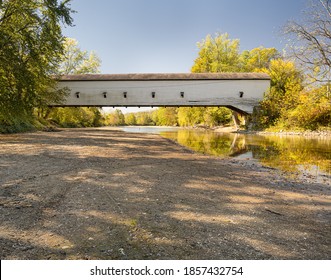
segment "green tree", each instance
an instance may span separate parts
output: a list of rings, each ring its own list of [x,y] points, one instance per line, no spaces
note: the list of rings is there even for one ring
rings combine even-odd
[[[240,56],[239,51],[239,46],[240,42],[239,39],[230,39],[228,33],[221,34],[217,33],[215,36],[207,35],[205,39],[197,43],[199,50],[199,54],[191,69],[192,73],[217,72],[237,72],[239,63]]]
[[[268,69],[272,61],[279,57],[278,51],[274,48],[268,48],[260,47],[241,52],[239,51],[240,41],[239,39],[231,39],[227,33],[221,34],[217,33],[215,36],[209,35],[203,40],[198,43],[199,50],[199,54],[192,67],[191,71],[196,73],[203,72],[257,72],[262,70],[260,69]],[[178,112],[178,117],[179,125],[184,126],[190,126],[200,124],[211,126],[230,123],[231,121],[230,114],[230,110],[225,108],[221,109],[209,108],[205,109],[187,108],[180,108]]]
[[[101,61],[94,52],[82,51],[79,46],[77,40],[70,38],[66,38],[64,41],[64,49],[63,54],[61,57],[61,63],[56,71],[58,75],[79,74],[99,73],[100,69]],[[61,126],[66,127],[98,126],[103,125],[103,119],[99,108],[93,108],[81,107],[77,108],[67,107],[68,108],[57,109],[59,108],[46,109],[46,116]],[[85,119],[89,116],[89,120]],[[58,117],[57,114],[61,114]]]
[[[287,60],[281,57],[278,51],[274,48],[269,48],[259,47],[239,53],[239,39],[231,40],[226,32],[225,34],[218,34],[214,37],[209,35],[201,42],[197,44],[200,49],[199,55],[192,68],[192,72],[264,72],[270,75],[271,79],[271,86],[264,99],[261,103],[260,110],[256,111],[253,119],[257,122],[260,127],[267,127],[281,123],[284,123],[289,116],[289,112],[294,110],[299,103],[301,93],[303,89],[304,77],[293,61]],[[213,108],[207,108],[203,114],[203,120],[199,119],[202,116],[198,114],[196,109],[185,108],[178,111],[179,125],[193,125],[199,123],[204,123],[210,126],[216,125],[222,123],[226,120],[230,121],[228,111],[218,111]]]
[[[96,54],[95,52],[91,51],[90,53],[87,51],[82,51],[78,45],[78,41],[72,38],[66,38],[64,42],[64,52],[62,58],[62,62],[58,70],[59,75],[77,74],[100,73],[101,60]]]
[[[261,69],[260,71],[267,73],[271,78],[271,88],[266,94],[264,99],[261,103],[261,106],[258,113],[258,122],[263,127],[267,127],[271,125],[275,125],[280,118],[286,118],[287,111],[295,108],[298,104],[299,96],[303,88],[304,77],[299,69],[296,67],[294,62],[281,59],[275,59],[277,60],[272,60],[268,69]]]
[[[219,108],[215,107],[207,107],[204,111],[203,117],[204,119],[204,124],[210,127],[229,124],[231,122],[232,118],[232,114],[230,109],[222,107]]]
[[[246,50],[240,53],[239,49],[240,43],[240,39],[230,39],[228,33],[221,34],[217,33],[215,36],[209,35],[203,40],[198,43],[199,52],[198,57],[195,61],[191,69],[191,71],[195,73],[218,72],[255,72],[260,69],[269,67],[271,61],[280,57],[279,52],[274,48],[265,48],[261,46],[250,50]]]
[[[206,109],[202,107],[180,107],[178,110],[178,122],[180,126],[194,126],[200,124],[204,124],[204,116]]]
[[[217,33],[215,36],[209,35],[202,41],[198,42],[199,54],[197,59],[195,60],[191,70],[194,73],[203,73],[226,72],[255,72],[261,69],[269,67],[271,61],[280,57],[279,52],[274,48],[268,48],[260,47],[250,50],[246,50],[242,52],[239,51],[240,41],[239,39],[230,39],[228,33],[221,34]]]
[[[261,46],[262,47],[255,48],[251,50],[247,50],[243,51],[240,55],[239,69],[244,72],[257,72],[261,69],[268,69],[272,60],[276,59],[280,57],[279,52],[274,48],[265,48]]]
[[[98,108],[55,108],[49,113],[49,118],[55,123],[63,127],[95,127],[103,125],[103,118]]]
[[[157,125],[164,126],[173,126],[177,125],[177,108],[173,107],[162,107],[157,110]]]
[[[70,4],[70,0],[59,1],[55,0],[5,0],[0,2],[0,125],[10,127],[19,124],[27,125],[32,122],[33,118],[34,108],[47,106],[51,102],[60,102],[65,96],[65,92],[61,91],[55,90],[55,82],[50,74],[55,73],[60,62],[63,51],[63,37],[60,24],[68,25],[72,25]]]
[[[178,110],[178,122],[179,126],[185,126],[183,127],[190,126],[191,126],[193,122],[192,120],[191,113],[191,108],[187,107],[180,107]]]

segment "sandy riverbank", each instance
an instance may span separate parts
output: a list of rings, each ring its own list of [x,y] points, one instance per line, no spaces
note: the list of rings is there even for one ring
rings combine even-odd
[[[99,129],[68,129],[58,132],[41,132],[0,136],[0,259],[331,259],[331,184],[313,184],[306,181],[292,181],[284,177],[276,170],[265,168],[256,163],[243,160],[223,159],[196,154],[158,135],[130,134],[115,129],[103,128]]]
[[[284,130],[276,131],[263,131],[249,130],[239,129],[234,126],[221,126],[212,128],[204,127],[193,127],[193,129],[202,129],[209,130],[220,133],[231,133],[250,134],[267,135],[288,136],[301,136],[311,138],[319,137],[323,137],[331,138],[331,130],[312,131],[306,130],[308,131],[282,131]]]

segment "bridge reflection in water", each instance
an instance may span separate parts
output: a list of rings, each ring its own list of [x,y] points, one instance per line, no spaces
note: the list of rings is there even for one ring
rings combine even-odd
[[[135,126],[131,127],[123,127],[122,129],[127,132],[142,133],[150,133],[159,134],[164,137],[173,140],[186,147],[199,153],[221,157],[231,157],[248,160],[259,161],[262,165],[284,171],[290,175],[308,178],[313,175],[320,182],[331,184],[331,138],[309,138],[301,136],[286,136],[245,134],[231,133],[220,133],[209,130],[195,129],[190,129],[171,127],[152,127]]]
[[[125,128],[124,130],[130,132],[130,130],[134,132],[158,133],[167,138],[171,139],[188,148],[200,153],[221,157],[232,157],[258,161],[263,165],[271,168],[275,168],[296,176],[311,176],[318,177],[321,182],[328,182],[331,184],[331,138],[308,138],[300,136],[282,136],[260,135],[229,133],[219,133],[208,130],[174,128],[166,129],[150,128],[146,130],[144,127],[134,127],[132,128]]]
[[[215,133],[211,131],[196,130],[182,129],[184,130],[160,132],[160,134],[164,137],[174,140],[180,144],[200,153],[218,156],[231,156],[235,157],[242,156],[250,152],[249,146],[247,144],[246,138],[244,135],[233,133]]]

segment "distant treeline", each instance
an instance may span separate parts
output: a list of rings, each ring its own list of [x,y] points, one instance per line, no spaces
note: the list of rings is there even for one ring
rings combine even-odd
[[[232,120],[232,115],[231,110],[222,107],[218,108],[212,107],[182,107],[178,108],[174,107],[164,107],[149,111],[123,114],[119,109],[107,114],[105,118],[105,124],[113,126],[122,125],[145,125],[168,126],[191,126],[202,125],[210,127],[229,124]]]
[[[232,114],[231,110],[221,107],[219,108],[215,107],[179,107],[181,108],[173,107],[159,108],[157,109],[141,112],[123,114],[123,112],[119,109],[106,113],[97,108],[86,108],[55,108],[51,109],[47,119],[55,125],[65,127],[82,127],[105,126],[139,125],[144,126],[190,126],[203,125],[209,127],[211,127],[230,124],[232,120]]]

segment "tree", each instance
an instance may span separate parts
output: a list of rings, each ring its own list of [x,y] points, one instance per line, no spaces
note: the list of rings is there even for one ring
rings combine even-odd
[[[204,112],[203,119],[204,117],[204,124],[210,127],[214,127],[215,126],[228,124],[231,122],[232,118],[231,110],[227,108],[223,107],[219,108],[215,107],[207,107]]]
[[[95,127],[103,125],[103,118],[100,112],[97,108],[88,108],[53,108],[49,114],[49,118],[55,123],[63,127]]]
[[[195,73],[218,72],[255,72],[263,68],[268,68],[272,60],[280,57],[279,52],[274,48],[265,48],[262,46],[250,50],[246,50],[240,53],[239,49],[240,43],[240,39],[230,39],[229,34],[227,33],[221,34],[217,33],[215,36],[209,35],[202,41],[198,42],[199,54],[192,67],[191,71]]]
[[[157,110],[157,116],[158,122],[157,120],[157,125],[166,126],[172,126],[177,125],[177,108],[173,107],[162,107]]]
[[[55,86],[55,81],[51,76],[56,70],[60,62],[63,51],[63,42],[64,38],[61,31],[61,22],[65,25],[72,25],[70,4],[70,0],[56,1],[58,0],[4,0],[0,2],[0,123],[11,126],[14,122],[28,123],[33,117],[33,111],[35,107],[43,107],[52,102],[60,102],[65,96],[65,91],[54,90]]]
[[[120,109],[117,109],[113,112],[109,113],[106,117],[105,124],[108,125],[113,126],[117,126],[124,125],[125,123],[125,119],[124,115]]]
[[[197,43],[199,50],[199,54],[192,67],[191,70],[193,73],[216,72],[234,72],[238,71],[239,59],[239,46],[240,42],[239,39],[230,39],[228,33],[221,34],[217,33],[215,36],[207,35],[205,39]]]
[[[288,36],[291,54],[309,71],[309,75],[314,81],[329,82],[331,77],[331,0],[313,0],[311,6],[305,12],[304,22],[299,22],[291,21],[284,27],[284,33]]]
[[[140,112],[136,113],[136,124],[139,125],[155,125],[155,124],[152,119],[152,113],[149,111],[145,111],[147,112]]]
[[[129,114],[125,114],[125,124],[130,125],[136,125],[137,123],[137,121],[134,113],[127,113]]]
[[[203,40],[198,43],[199,54],[192,67],[191,71],[196,73],[203,72],[258,72],[262,69],[268,69],[272,61],[280,56],[278,52],[275,48],[268,48],[260,47],[241,52],[239,51],[240,41],[239,39],[230,39],[229,34],[227,33],[221,34],[217,33],[215,36],[209,35]],[[223,108],[222,109],[212,108],[202,109],[204,108],[180,108],[178,112],[178,117],[179,125],[184,126],[190,126],[198,124],[205,124],[211,126],[222,124],[226,124],[230,122],[229,113],[229,109]]]
[[[298,99],[298,105],[294,108],[292,108],[286,112],[286,116],[281,119],[283,123],[285,128],[291,128],[295,127],[312,130],[323,129],[331,126],[331,102],[325,95],[326,85],[321,87],[308,90],[302,91]]]
[[[301,22],[291,21],[284,27],[284,33],[288,37],[289,43],[290,55],[295,58],[309,78],[309,82],[315,82],[314,87],[306,88],[297,95],[295,107],[289,107],[281,112],[278,122],[278,126],[282,125],[286,128],[317,129],[331,126],[331,113],[330,90],[331,68],[331,0],[312,0],[310,6],[306,9],[304,18]]]
[[[61,59],[61,63],[56,71],[58,75],[78,74],[99,73],[100,69],[101,61],[94,52],[83,51],[79,48],[77,40],[70,38],[65,38],[64,43],[64,50]],[[67,126],[73,127],[78,126],[78,127],[87,126],[102,126],[103,120],[99,108],[89,108],[85,107],[74,108],[68,107],[59,109],[57,108],[48,109],[46,116],[57,123],[58,125],[66,127]]]
[[[223,34],[216,33],[216,36],[208,35],[203,41],[198,42],[199,54],[197,59],[195,60],[191,70],[195,73],[234,72],[253,72],[263,68],[268,68],[271,60],[281,57],[275,48],[268,48],[260,47],[250,50],[246,50],[240,53],[239,49],[240,43],[240,39],[230,39],[228,32]]]
[[[202,107],[180,107],[178,110],[178,122],[180,126],[194,126],[200,124],[204,124],[204,114],[206,109]]]
[[[303,89],[303,85],[304,77],[293,61],[287,61],[283,59],[277,59],[271,61],[269,68],[260,69],[260,71],[267,73],[271,79],[271,86],[269,92],[267,92],[261,104],[260,112],[258,114],[259,122],[262,127],[267,127],[276,123],[280,117],[286,118],[287,111],[297,107],[300,93]]]
[[[64,42],[64,52],[62,56],[62,62],[58,70],[59,75],[77,74],[100,73],[100,69],[101,61],[95,52],[91,51],[89,54],[87,51],[83,51],[79,48],[77,40],[70,38],[66,38]]]
[[[279,52],[274,48],[265,48],[261,46],[262,47],[255,48],[251,50],[247,50],[243,51],[240,55],[240,63],[239,67],[241,71],[248,72],[258,72],[260,68],[261,69],[266,68],[264,69],[269,68],[271,61],[280,57]]]

